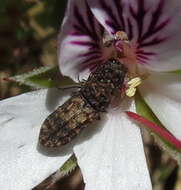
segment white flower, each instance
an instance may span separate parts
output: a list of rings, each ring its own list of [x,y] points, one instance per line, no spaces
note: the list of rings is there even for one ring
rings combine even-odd
[[[69,97],[66,94],[54,89],[47,90],[42,90],[23,94],[0,102],[0,148],[1,154],[0,161],[1,165],[0,184],[1,189],[7,188],[9,190],[13,189],[22,190],[31,189],[45,178],[58,169],[67,158],[72,154],[71,147],[75,144],[74,150],[83,174],[87,189],[91,189],[98,186],[101,188],[114,188],[119,182],[121,190],[123,188],[129,189],[133,186],[138,189],[148,189],[150,182],[144,155],[141,137],[139,130],[130,120],[125,117],[125,114],[118,112],[108,114],[107,118],[102,119],[96,126],[91,126],[84,131],[77,139],[66,148],[56,154],[44,154],[37,148],[39,131],[43,121],[57,106],[62,104]],[[123,110],[128,110],[127,102],[121,106]],[[127,177],[134,177],[134,181],[131,184]],[[134,111],[134,106],[133,104],[129,110]]]
[[[180,149],[181,147],[181,129],[180,125],[181,121],[180,117],[181,103],[180,105],[181,98],[180,94],[181,86],[180,84],[181,76],[167,72],[181,69],[180,57],[181,43],[180,33],[181,27],[181,11],[180,13],[181,4],[179,0],[167,1],[169,0],[114,0],[110,1],[102,0],[70,0],[60,35],[59,40],[59,64],[61,72],[75,80],[78,78],[85,78],[100,64],[104,64],[108,59],[113,58],[118,60],[127,66],[132,77],[137,76],[142,78],[142,84],[139,88],[141,94],[147,103],[162,123],[172,134],[158,128],[152,123],[127,112],[129,116],[138,121],[148,125],[152,129],[156,129],[158,134]],[[127,179],[127,187],[124,186],[125,180],[121,182],[122,176],[116,177],[115,173],[122,170],[121,165],[120,168],[118,162],[110,161],[110,151],[106,154],[100,153],[103,157],[96,156],[97,164],[94,168],[92,164],[88,167],[88,162],[91,164],[92,154],[89,159],[84,155],[78,156],[83,151],[79,147],[74,150],[78,157],[78,162],[82,170],[87,189],[107,189],[114,189],[115,185],[119,189],[135,189],[136,185],[131,183],[129,179],[136,179],[138,172],[132,172]],[[130,143],[132,138],[137,138],[137,150],[141,149],[141,141],[136,133],[131,137],[124,133],[125,131],[122,127],[118,129],[116,125],[112,124],[107,131],[108,135],[111,127],[120,132],[114,132],[124,135]],[[113,37],[123,30],[128,37],[128,41],[120,40]],[[109,159],[106,163],[110,163],[109,170],[105,170],[106,166],[100,164],[105,159]],[[126,142],[122,142],[120,137],[120,141],[111,141],[119,146],[126,146]],[[128,166],[132,164],[133,157],[129,157],[124,164]],[[134,150],[126,148],[127,150],[122,156],[123,161],[128,153]],[[114,40],[108,45],[105,44],[105,38],[107,37]],[[138,189],[147,189],[151,188],[147,179],[147,184]],[[108,136],[102,143],[103,148],[105,143],[109,139],[115,139]],[[122,121],[122,116],[116,118],[116,124]],[[93,173],[100,169],[103,173],[99,173],[95,177]],[[135,163],[139,159],[135,153],[134,156]],[[114,116],[108,113],[108,117],[113,120]],[[143,184],[137,177],[137,184]],[[126,128],[129,128],[130,124],[127,120]],[[85,150],[87,145],[86,142],[82,145]],[[96,151],[102,151],[95,149],[96,155],[100,155]],[[133,126],[129,133],[135,130]],[[113,169],[116,162],[116,170]],[[106,123],[103,130],[107,130],[106,129]],[[116,115],[120,114],[118,110]],[[115,150],[113,145],[112,150]]]
[[[180,100],[180,93],[181,88],[180,84],[181,76],[170,71],[181,69],[180,57],[181,41],[180,35],[181,15],[180,9],[181,5],[179,0],[170,1],[166,0],[115,0],[111,1],[101,0],[70,0],[60,36],[59,61],[60,68],[62,73],[71,77],[76,81],[78,77],[83,78],[88,76],[91,71],[95,69],[97,65],[105,63],[109,58],[115,58],[128,67],[131,77],[138,76],[142,79],[142,84],[139,88],[141,94],[147,103],[162,123],[177,139],[181,139],[181,127],[179,127],[181,121],[179,116],[181,107]],[[105,36],[109,35],[110,38],[121,31],[128,35],[129,42],[121,40],[115,40],[112,45],[107,46],[103,43]],[[119,53],[123,53],[124,56],[120,57]]]
[[[75,81],[80,75],[80,78],[86,78],[92,70],[94,70],[98,64],[102,64],[113,56],[125,64],[129,69],[130,73],[141,77],[147,75],[140,88],[141,94],[157,116],[164,125],[177,139],[181,139],[180,116],[181,99],[180,94],[181,88],[179,84],[181,76],[163,72],[177,69],[181,69],[180,57],[181,41],[180,35],[181,23],[181,12],[179,11],[181,7],[179,0],[114,0],[110,1],[102,0],[69,0],[66,14],[62,27],[59,43],[59,63],[62,74],[72,77]],[[134,101],[125,98],[122,102],[119,109],[109,111],[105,118],[95,126],[89,126],[71,146],[75,145],[73,149],[76,156],[83,175],[86,190],[91,190],[95,189],[104,190],[115,190],[130,189],[147,190],[151,189],[151,185],[146,163],[140,131],[138,127],[127,117],[124,111],[128,111],[135,112],[135,108]],[[0,189],[10,189],[25,190],[30,189],[58,168],[67,158],[71,151],[69,147],[58,155],[50,157],[51,154],[45,155],[37,149],[37,141],[40,127],[43,121],[57,106],[62,104],[69,96],[53,90],[43,90],[25,94],[5,100],[0,103],[0,167],[1,171],[0,178]],[[119,41],[116,47],[104,47],[103,40],[105,33],[109,34],[111,38],[117,31],[123,31],[127,33],[129,39],[130,49]],[[121,50],[127,56],[124,58],[115,57],[114,53]]]

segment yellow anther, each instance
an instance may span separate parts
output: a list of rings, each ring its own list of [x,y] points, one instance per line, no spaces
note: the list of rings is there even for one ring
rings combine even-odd
[[[129,97],[133,97],[134,96],[136,92],[136,88],[128,88],[126,91],[126,95]]]
[[[128,82],[128,85],[132,88],[133,87],[134,88],[140,85],[142,81],[140,77],[136,77],[132,79]]]
[[[141,83],[142,82],[140,77],[136,77],[132,79],[127,83],[128,85],[128,89],[126,91],[126,95],[129,97],[131,97],[135,95],[136,91],[136,87],[140,85]]]

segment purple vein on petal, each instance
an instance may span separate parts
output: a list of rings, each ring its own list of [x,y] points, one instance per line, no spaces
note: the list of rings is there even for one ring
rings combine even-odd
[[[91,72],[95,70],[96,69],[98,65],[103,64],[103,58],[99,57],[96,58],[92,60],[88,60],[90,61],[88,63],[85,59],[84,63],[86,64],[84,64],[80,67],[80,71],[82,71],[88,68],[88,70],[89,68]]]
[[[145,15],[147,12],[146,8],[145,7],[144,0],[137,0],[138,4],[138,9],[136,12],[132,6],[131,4],[129,8],[129,9],[132,16],[136,21],[137,22],[138,32],[138,42],[140,38],[141,40],[143,30],[143,26]]]
[[[144,50],[138,49],[136,52],[136,54],[140,55],[139,54],[150,56],[153,56],[158,55],[154,52],[149,52]]]
[[[103,35],[104,30],[102,26],[101,25],[96,23],[97,22],[94,17],[86,2],[86,8],[85,13],[86,11],[86,15],[84,18],[81,14],[77,5],[74,5],[73,12],[74,15],[76,19],[75,24],[74,22],[73,27],[74,31],[70,34],[74,35],[81,36],[87,36],[91,39],[93,43],[97,44],[96,47],[99,47],[99,43],[98,43],[100,39],[101,35]]]
[[[128,27],[128,36],[130,40],[133,38],[133,27],[129,18],[127,19]]]
[[[140,31],[139,32],[139,37],[138,41],[139,47],[144,47],[148,46],[157,45],[163,42],[169,38],[167,37],[160,37],[158,33],[164,29],[169,23],[171,19],[167,17],[162,21],[160,21],[163,13],[164,5],[164,0],[160,0],[155,10],[151,15],[151,20],[149,25],[145,33],[140,35]],[[145,14],[141,18],[142,21],[137,22],[139,26],[138,25],[139,31],[143,27],[142,22],[143,20],[144,22],[144,17],[146,13],[147,12],[141,11]],[[154,35],[156,34],[158,35],[155,38],[148,41],[148,39]],[[139,0],[139,2],[143,1],[144,0]],[[140,12],[141,8],[140,7],[140,10],[138,9]],[[139,13],[134,13],[137,14]],[[146,41],[148,42],[145,42]]]
[[[105,20],[105,24],[107,25],[111,28],[112,28],[113,31],[112,32],[113,35],[116,31],[118,31],[117,27],[118,28],[115,24],[115,23],[109,20]]]
[[[148,62],[147,61],[142,59],[138,57],[137,56],[137,60],[138,60],[140,64],[147,64]]]
[[[87,18],[86,22],[85,20],[82,16],[80,12],[79,11],[78,7],[75,4],[74,9],[74,14],[78,21],[75,25],[74,23],[74,27],[78,33],[79,32],[80,34],[84,34],[85,36],[85,34],[89,36],[90,36],[94,41],[96,37],[95,32],[92,33],[90,26],[87,25],[89,25],[92,20],[87,20],[89,19]],[[90,24],[94,25],[94,23],[92,23]],[[90,16],[87,15],[88,18]]]
[[[90,62],[95,60],[101,57],[99,56],[101,55],[93,55],[91,56],[84,61],[82,62],[85,63],[84,66],[85,64],[86,66],[86,63],[90,63]]]
[[[163,0],[159,0],[161,1],[159,2],[157,7],[153,13],[152,14],[152,18],[147,30],[147,32],[142,36],[141,40],[142,42],[146,39],[153,35],[154,34],[155,34],[166,27],[169,23],[171,19],[169,18],[164,19],[164,21],[162,21],[159,25],[158,22],[159,22],[162,15],[163,14],[164,2]]]
[[[116,6],[115,6],[120,20],[121,22],[121,27],[124,28],[125,28],[125,21],[123,16],[123,12],[124,6],[125,5],[121,4],[121,2],[117,0],[114,0],[114,2]]]
[[[71,41],[70,43],[74,45],[78,45],[91,47],[90,48],[90,49],[99,48],[100,48],[98,44],[97,43],[82,41]]]
[[[102,40],[104,32],[104,29],[102,25],[100,25],[92,13],[86,1],[85,2],[84,12],[82,13],[79,6],[76,4],[73,5],[73,15],[75,19],[75,20],[72,25],[73,30],[71,31],[70,35],[74,37],[69,43],[73,45],[82,46],[86,46],[84,47],[88,50],[83,53],[79,52],[76,56],[81,58],[78,67],[79,67],[79,71],[83,71],[85,69],[89,68],[90,70],[97,65],[97,59],[100,59],[102,56]]]
[[[137,49],[136,53],[137,57],[137,59],[139,62],[139,63],[143,64],[147,64],[149,60],[150,60],[152,56],[155,57],[153,56],[158,55],[154,52],[149,52],[141,49]]]
[[[94,71],[94,68],[98,66],[99,63],[100,65],[100,60],[102,63],[103,59],[102,56],[101,51],[92,50],[92,51],[86,53],[80,54],[78,55],[81,56],[85,57],[87,58],[83,61],[81,67],[80,65],[80,70],[83,71],[85,69],[89,68],[91,72],[93,69]]]
[[[121,24],[121,19],[122,17],[123,19],[122,15],[121,18],[120,18],[117,17],[115,13],[115,9],[114,11],[110,6],[108,6],[104,0],[99,0],[101,7],[105,10],[108,15],[110,20],[107,20],[104,22],[114,30],[114,33],[119,30],[123,29],[122,23],[123,24],[122,22]],[[120,12],[119,14],[121,14]]]
[[[98,54],[101,55],[101,51],[99,50],[91,50],[93,51],[90,50],[89,52],[81,54],[78,55],[81,56],[89,57],[89,56]]]
[[[142,54],[138,55],[137,56],[141,59],[145,60],[149,60],[151,59],[147,56],[141,55]]]
[[[139,43],[139,47],[145,47],[150,46],[157,45],[169,39],[167,38],[169,37],[165,37],[161,38],[157,37],[147,42],[140,44]]]
[[[161,19],[163,15],[164,4],[164,0],[160,0],[158,1],[158,5],[156,6],[154,11],[151,13],[150,12],[151,9],[145,7],[145,0],[137,0],[138,6],[137,10],[136,11],[133,7],[133,5],[129,5],[129,10],[131,14],[131,15],[136,22],[137,23],[138,37],[137,42],[139,45],[139,47],[144,47],[148,46],[157,45],[163,42],[169,38],[167,37],[163,37],[159,36],[159,32],[163,30],[170,23],[171,19],[170,17],[164,18],[161,22]],[[143,30],[145,19],[145,18],[148,13],[150,13],[151,15],[150,22],[144,33],[142,32],[145,30]],[[130,32],[132,28],[131,24],[131,21],[128,21],[128,26]],[[151,37],[156,34],[158,35],[153,39],[148,40]]]

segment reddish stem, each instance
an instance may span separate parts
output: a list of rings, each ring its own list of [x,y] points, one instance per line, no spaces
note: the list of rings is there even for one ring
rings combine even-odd
[[[181,141],[179,140],[170,133],[165,129],[156,124],[137,114],[129,111],[126,112],[127,116],[134,120],[148,127],[154,132],[164,139],[168,142],[175,146],[176,147],[181,150]]]

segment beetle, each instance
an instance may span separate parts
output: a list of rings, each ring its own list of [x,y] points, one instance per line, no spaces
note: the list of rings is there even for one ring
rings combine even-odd
[[[68,143],[80,133],[84,128],[88,126],[95,121],[101,119],[101,113],[106,111],[110,104],[112,99],[116,96],[116,92],[123,88],[125,79],[127,74],[127,68],[119,61],[115,59],[111,59],[102,64],[97,67],[95,71],[91,73],[87,80],[84,82],[79,91],[75,92],[64,104],[60,106],[52,113],[46,118],[42,125],[40,132],[39,139],[39,143],[44,147],[51,148],[55,148],[60,147]]]

